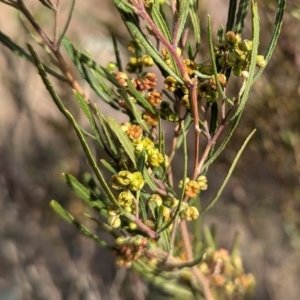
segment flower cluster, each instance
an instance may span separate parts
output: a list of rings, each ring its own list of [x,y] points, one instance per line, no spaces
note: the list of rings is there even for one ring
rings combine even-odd
[[[147,246],[147,239],[141,236],[138,235],[134,237],[119,237],[115,240],[116,256],[116,264],[121,267],[127,267],[127,268],[131,266],[132,262],[140,258]]]
[[[191,180],[188,178],[186,178],[185,187],[185,196],[192,198],[196,197],[200,192],[202,190],[206,190],[208,186],[206,177],[202,175],[201,175],[195,180]],[[184,185],[182,179],[179,183],[179,188],[183,188]]]
[[[225,38],[221,41],[216,44],[215,50],[217,57],[218,64],[224,69],[232,68],[233,74],[237,76],[241,76],[243,71],[247,71],[249,67],[252,50],[253,46],[253,42],[250,40],[242,40],[241,35],[237,34],[232,31],[230,31],[225,34]],[[262,55],[258,55],[256,59],[256,64],[259,68],[263,68],[267,63]]]
[[[223,299],[244,299],[246,295],[250,294],[254,290],[255,284],[255,277],[251,274],[245,274],[242,263],[241,257],[236,255],[232,255],[225,249],[221,249],[217,250],[207,249],[205,260],[199,266],[200,270],[209,280],[212,288],[212,292],[216,295],[223,295]]]

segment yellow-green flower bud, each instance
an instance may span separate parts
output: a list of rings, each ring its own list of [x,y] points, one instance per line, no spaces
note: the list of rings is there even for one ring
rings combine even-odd
[[[196,180],[199,186],[200,190],[206,190],[208,186],[207,184],[207,180],[206,176],[202,175],[201,175],[196,179],[198,180]]]
[[[199,212],[197,208],[193,206],[189,206],[191,207],[187,207],[186,209],[182,210],[180,214],[181,218],[186,219],[188,221],[192,221],[190,220],[197,219],[199,216]]]
[[[154,65],[154,62],[151,56],[147,55],[144,55],[142,58],[142,64],[147,67],[150,67]]]
[[[111,216],[110,218],[109,216],[108,223],[111,227],[116,228],[120,227],[121,223],[121,220],[119,216]]]
[[[228,31],[225,36],[227,42],[234,45],[238,43],[241,39],[241,36],[238,34],[236,34],[232,31]]]
[[[245,39],[245,40],[242,41],[238,43],[238,45],[239,49],[243,51],[247,51],[247,52],[252,50],[253,46],[253,42],[250,40]]]
[[[130,191],[123,191],[125,192],[121,192],[118,197],[118,202],[122,207],[125,206],[130,206],[132,204],[134,197]]]
[[[153,141],[148,138],[144,138],[142,141],[144,149],[146,150],[144,151],[148,151],[147,152],[154,148],[154,144]]]
[[[135,56],[131,56],[129,59],[129,64],[133,66],[138,66],[139,64],[138,58]]]
[[[158,149],[154,148],[153,148],[148,151],[147,150],[148,156],[147,161],[149,162],[151,166],[156,167],[157,167],[162,163],[164,162],[164,158],[162,154],[160,153]]]
[[[167,169],[168,168],[170,164],[170,160],[168,156],[166,154],[164,157],[164,165]]]
[[[162,214],[165,221],[168,221],[170,218],[170,209],[168,207],[164,206],[163,207]]]
[[[233,296],[233,295],[235,291],[235,286],[233,282],[231,281],[230,281],[226,283],[224,289],[225,287],[225,292],[227,296]]]
[[[178,186],[181,190],[183,188],[184,184],[184,180],[180,180],[178,184]],[[186,184],[191,180],[187,177],[185,181],[185,185]]]
[[[242,68],[238,65],[237,65],[233,67],[232,70],[233,74],[236,76],[241,76],[242,70]]]
[[[168,90],[172,92],[174,92],[177,88],[177,81],[174,76],[169,76],[165,79],[164,83],[164,87]]]
[[[128,225],[130,230],[136,230],[138,227],[136,223],[132,222],[131,221]]]
[[[139,172],[134,172],[132,175],[132,177],[130,185],[130,190],[135,191],[141,190],[143,188],[144,184],[145,184],[144,179],[141,173]]]
[[[263,55],[257,55],[256,60],[256,65],[260,68],[262,68],[266,66],[266,62]]]
[[[131,172],[127,171],[122,171],[117,174],[113,175],[112,178],[111,183],[113,188],[116,189],[121,189],[131,184],[132,178],[133,178],[133,174]]]
[[[110,62],[106,65],[108,66],[106,67],[109,72],[111,72],[116,68],[116,64],[114,62]]]
[[[157,203],[156,204],[157,207],[158,205],[158,207],[162,205],[162,199],[160,195],[156,194],[152,194],[150,198],[149,197],[149,201]]]

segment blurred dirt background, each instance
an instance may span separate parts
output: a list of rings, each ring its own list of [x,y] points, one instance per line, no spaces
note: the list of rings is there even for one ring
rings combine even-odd
[[[59,113],[43,86],[35,68],[25,61],[15,56],[0,44],[0,300],[47,300],[146,299],[143,295],[150,288],[133,273],[115,269],[112,254],[98,247],[92,242],[78,234],[76,230],[59,220],[49,208],[49,201],[54,198],[64,203],[72,213],[79,214],[84,207],[62,181],[60,173],[65,172],[77,175],[88,169],[75,135],[68,124]],[[297,0],[290,0],[288,4],[280,39],[274,55],[263,76],[255,85],[238,130],[218,164],[209,173],[209,190],[204,197],[204,201],[208,201],[222,181],[236,153],[247,135],[256,127],[257,131],[246,149],[223,195],[215,209],[205,216],[205,222],[218,224],[218,237],[221,247],[229,247],[236,231],[241,232],[241,251],[247,272],[253,272],[257,279],[257,290],[252,300],[299,300],[300,262],[300,59],[300,6]],[[122,25],[119,16],[109,0],[87,1],[78,1],[68,36],[79,48],[88,49],[102,65],[113,59],[112,46],[109,34],[112,30],[124,45],[129,37]],[[33,41],[19,24],[15,10],[0,3],[0,30],[14,38],[21,46]],[[261,39],[260,52],[264,53],[270,36],[276,10],[276,1],[262,0],[259,4],[261,27]],[[226,24],[226,1],[201,1],[203,48],[207,49],[205,42],[206,13],[210,13],[216,30],[220,23]],[[51,34],[52,16],[38,2],[27,0],[28,6],[35,11],[35,16],[47,31]],[[61,96],[72,107],[73,96],[68,88],[61,83],[55,82]],[[62,23],[72,1],[63,1]],[[159,298],[151,288],[147,300]],[[96,101],[96,96],[85,87],[90,97]],[[103,107],[102,111],[111,115],[109,108]]]

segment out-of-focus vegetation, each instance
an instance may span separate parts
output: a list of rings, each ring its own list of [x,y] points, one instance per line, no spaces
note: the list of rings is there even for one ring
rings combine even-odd
[[[34,68],[24,61],[15,58],[0,44],[0,99],[0,212],[0,299],[80,299],[141,299],[148,286],[133,273],[115,269],[111,253],[99,248],[67,225],[59,222],[50,211],[48,201],[53,198],[65,199],[65,206],[75,215],[80,216],[82,205],[59,178],[62,171],[78,175],[88,167],[69,124],[59,115],[39,79]],[[228,247],[236,229],[240,232],[242,243],[241,252],[247,269],[256,275],[258,287],[254,299],[297,299],[300,274],[299,252],[300,246],[300,136],[299,124],[300,110],[300,51],[300,41],[297,25],[299,21],[299,9],[296,1],[289,1],[280,39],[275,53],[262,78],[254,86],[240,126],[229,146],[232,150],[222,157],[223,163],[216,168],[211,190],[219,185],[239,146],[253,128],[257,128],[257,132],[246,150],[213,215],[207,216],[207,222],[217,224],[218,236],[222,246]],[[78,44],[85,45],[103,64],[114,55],[108,32],[112,31],[122,40],[127,41],[125,30],[119,26],[120,20],[109,1],[101,1],[101,8],[90,11],[90,7],[95,5],[91,0],[78,4],[70,30]],[[260,1],[259,8],[262,35],[260,49],[265,49],[273,23],[276,1]],[[16,14],[13,10],[1,5],[0,16],[0,28],[24,43],[20,28],[10,19]],[[93,28],[89,36],[87,28],[77,27],[89,13],[88,29]],[[42,8],[36,15],[46,26],[48,21]],[[226,11],[220,10],[220,22],[226,22]],[[148,299],[156,297],[154,288]],[[203,14],[205,15],[206,4],[202,4]],[[64,99],[68,99],[66,90]]]

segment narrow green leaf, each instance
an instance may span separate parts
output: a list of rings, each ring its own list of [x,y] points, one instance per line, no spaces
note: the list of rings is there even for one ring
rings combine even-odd
[[[130,4],[127,0],[113,0],[116,6],[121,10],[127,13],[130,13],[135,11],[135,7]]]
[[[28,47],[33,59],[33,63],[35,64],[44,83],[52,98],[59,109],[68,120],[68,117],[66,113],[66,110],[64,106],[54,88],[51,82],[48,77],[46,72],[42,64],[33,48],[30,44],[27,44]]]
[[[237,0],[230,0],[228,11],[227,19],[226,32],[231,31],[233,28],[235,20],[235,16],[237,7]]]
[[[222,88],[218,78],[217,66],[216,63],[214,49],[213,40],[213,36],[211,24],[211,19],[209,15],[208,17],[208,27],[207,29],[208,33],[209,45],[210,55],[213,71],[213,75],[215,79],[219,93],[221,94],[223,99],[230,103],[232,103],[232,102],[226,95]]]
[[[58,43],[58,47],[59,47],[69,27],[73,14],[76,2],[76,0],[72,0],[72,2],[69,14],[68,13],[68,18],[63,30],[63,31],[59,39]]]
[[[166,18],[163,17],[160,11],[160,5],[158,1],[156,1],[151,7],[150,11],[151,15],[152,18],[156,25],[162,33],[166,39],[170,42],[171,42],[171,35],[168,27],[166,23]]]
[[[107,122],[111,130],[117,138],[120,143],[121,144],[124,151],[128,156],[136,169],[137,166],[137,160],[135,155],[134,148],[131,142],[128,137],[121,128],[117,121],[114,119],[110,117],[108,117],[107,120]]]
[[[272,55],[278,40],[278,38],[280,33],[283,20],[284,12],[286,4],[286,0],[278,0],[278,5],[276,17],[274,24],[275,24],[271,39],[269,45],[265,58],[266,62],[268,63]],[[265,67],[259,70],[255,76],[253,80],[253,83],[258,79],[264,70]]]
[[[212,155],[208,158],[203,166],[203,169],[207,169],[212,162],[216,159],[225,148],[231,137],[238,124],[242,114],[243,110],[241,110],[239,114],[234,121],[229,131],[219,147]]]
[[[134,23],[129,21],[126,21],[126,25],[127,25],[134,38],[138,39],[149,54],[161,67],[163,69],[170,75],[174,77],[177,81],[179,83],[183,84],[183,80],[166,64],[158,52],[155,48],[144,35]]]
[[[112,38],[114,49],[116,60],[118,68],[118,69],[121,73],[123,69],[122,64],[120,53],[119,47],[118,46],[118,42],[114,34],[112,34]]]
[[[201,42],[201,35],[200,22],[198,10],[198,0],[190,0],[190,8],[189,10],[194,32],[194,35],[196,43],[196,54],[198,50],[199,50]],[[193,57],[189,59],[195,59],[194,55]]]
[[[104,143],[98,127],[95,121],[92,113],[90,108],[87,104],[85,100],[77,91],[74,91],[76,98],[78,101],[82,110],[86,116],[89,121],[97,140],[102,148],[104,148]]]
[[[206,208],[201,211],[201,214],[208,211],[209,210],[213,207],[218,200],[226,185],[228,181],[231,176],[234,169],[242,153],[249,141],[253,135],[255,133],[256,129],[252,131],[243,144],[241,148],[238,152],[222,184],[220,188],[214,197]]]
[[[137,90],[133,85],[129,79],[128,82],[128,88],[131,93],[142,107],[147,110],[151,112],[152,113],[157,115],[157,113],[155,109],[152,106],[145,98],[141,93],[137,91]]]
[[[136,104],[133,100],[128,94],[126,90],[122,87],[118,90],[118,91],[120,95],[124,100],[126,104],[129,108],[138,124],[140,125],[143,130],[149,134],[150,134],[150,130],[148,125],[142,117],[142,113],[138,108]],[[130,86],[129,80],[128,83]]]
[[[256,67],[256,58],[258,53],[259,39],[259,18],[257,8],[257,4],[253,2],[252,3],[252,38],[253,44],[250,61],[249,72],[248,79],[247,77],[246,82],[242,96],[240,100],[240,105],[231,119],[232,120],[238,116],[243,109],[249,96],[250,89],[252,85]]]
[[[204,225],[203,228],[203,232],[205,240],[206,243],[208,247],[212,249],[213,251],[216,250],[216,243],[214,239],[213,235],[210,229],[207,225]]]
[[[174,23],[179,27],[177,27],[177,31],[173,41],[173,45],[177,45],[181,37],[183,30],[184,30],[188,15],[190,6],[190,0],[181,0],[179,3],[179,8],[178,19],[179,20]]]
[[[77,195],[79,197],[86,203],[91,207],[96,209],[100,211],[106,208],[105,206],[97,197],[92,191],[87,188],[82,184],[73,176],[72,175],[63,173],[64,174],[62,174],[67,183]]]
[[[109,129],[107,121],[103,115],[100,112],[97,106],[96,109],[96,115],[101,125],[102,129],[102,130],[106,139],[108,146],[109,149],[115,157],[117,156],[119,152],[117,149],[117,147],[112,135],[111,131]]]
[[[244,27],[245,23],[245,21],[248,11],[249,4],[250,0],[240,0],[235,24],[233,30],[236,33],[241,33]]]
[[[115,174],[117,173],[117,171],[113,166],[113,165],[109,163],[109,162],[104,159],[100,159],[100,161],[102,164],[110,173]]]
[[[82,234],[92,239],[97,242],[100,246],[107,248],[111,248],[112,247],[108,246],[106,242],[102,240],[97,236],[93,233],[86,227],[79,222],[64,208],[56,201],[55,200],[51,200],[50,205],[51,208],[62,218],[67,222],[72,224],[79,229]]]
[[[8,48],[15,54],[29,62],[34,63],[34,59],[21,47],[15,43],[6,35],[1,31],[0,32],[0,41],[4,46]],[[57,73],[53,70],[48,67],[42,63],[40,62],[42,65],[45,71],[46,72],[51,75],[55,77],[61,81],[66,82],[68,81],[65,77]]]

